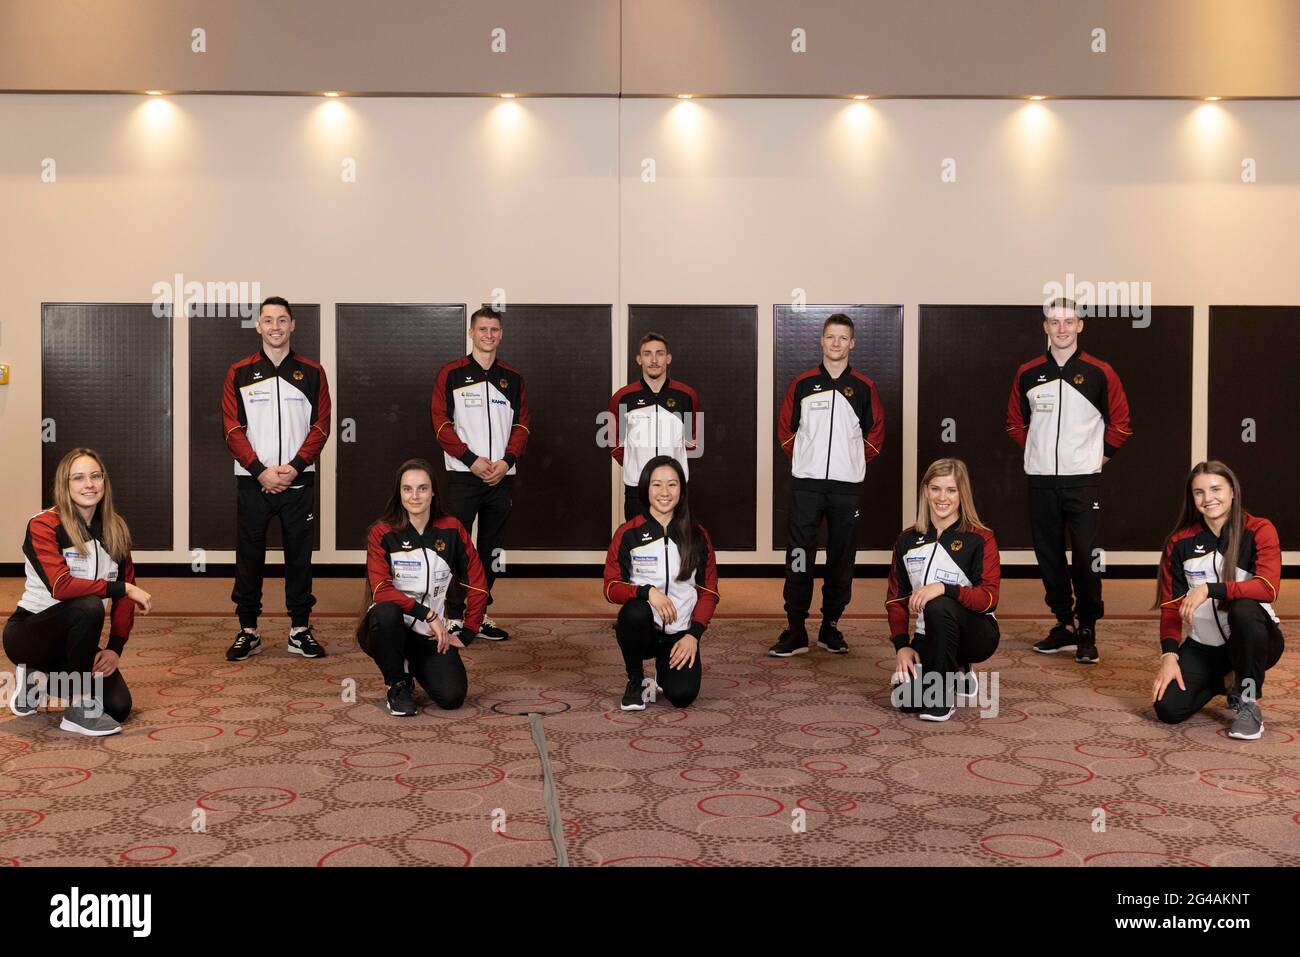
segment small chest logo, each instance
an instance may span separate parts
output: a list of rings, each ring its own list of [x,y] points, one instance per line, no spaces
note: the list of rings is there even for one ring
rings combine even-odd
[[[823,386],[819,383],[813,385],[813,391],[821,391]]]
[[[409,548],[413,548],[412,543],[403,540],[401,544],[403,548]]]
[[[646,541],[650,540],[652,536],[650,532],[642,532],[642,541]]]
[[[471,383],[474,381],[472,375],[466,375],[464,381],[466,383]]]
[[[440,553],[445,551],[447,546],[445,541],[441,539],[434,542],[435,551]]]
[[[1195,554],[1203,554],[1205,551],[1205,545],[1199,544],[1195,546]]]
[[[1085,376],[1081,374],[1076,374],[1072,380],[1075,385],[1080,385],[1084,384],[1085,380]]]
[[[1036,381],[1042,383],[1046,382],[1046,376],[1045,374],[1039,375]]]
[[[851,385],[844,388],[843,393],[846,398],[851,398],[854,394],[854,389]]]
[[[676,407],[676,400],[673,398],[668,398],[666,401],[666,408],[672,409]]]
[[[509,384],[507,378],[501,378],[498,384],[501,389],[507,389]]]
[[[643,397],[638,398],[636,403],[638,407],[642,407],[646,405],[646,399]]]
[[[263,373],[259,371],[253,372],[253,380],[255,381],[259,380],[263,378]]]
[[[952,552],[960,552],[964,544],[962,540],[958,539],[951,542],[949,547]]]
[[[302,381],[305,377],[303,372],[299,370],[295,370],[292,374],[292,378],[296,381]]]

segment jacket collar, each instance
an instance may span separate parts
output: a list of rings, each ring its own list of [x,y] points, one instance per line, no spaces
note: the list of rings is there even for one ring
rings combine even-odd
[[[846,363],[843,373],[838,378],[832,377],[825,365],[824,360],[818,363],[821,374],[832,382],[838,382],[848,377],[853,370],[851,364]]]

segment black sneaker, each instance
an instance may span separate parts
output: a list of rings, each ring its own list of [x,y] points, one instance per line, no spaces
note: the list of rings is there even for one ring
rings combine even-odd
[[[503,641],[509,638],[508,632],[498,626],[493,619],[489,617],[485,617],[478,631],[478,637],[491,641]]]
[[[1077,649],[1077,635],[1070,624],[1058,621],[1051,629],[1046,637],[1032,646],[1034,651],[1043,654],[1055,654],[1065,650]]]
[[[844,654],[848,653],[848,647],[841,632],[836,628],[837,622],[823,622],[819,630],[819,636],[817,642],[818,646],[833,654]]]
[[[326,656],[326,651],[315,639],[310,626],[303,630],[289,635],[287,649],[290,653],[300,655],[307,658],[318,658]]]
[[[413,716],[419,713],[414,701],[412,683],[409,678],[389,686],[387,693],[387,707],[390,714],[396,716]]]
[[[787,628],[781,634],[777,642],[768,649],[767,656],[778,657],[791,657],[795,655],[807,653],[809,649],[808,635],[804,629],[794,630]]]
[[[227,661],[244,661],[252,655],[260,654],[262,650],[261,638],[257,634],[241,629],[226,654]]]
[[[622,711],[641,711],[646,709],[646,704],[643,693],[644,679],[629,679],[620,706]]]
[[[23,665],[18,665],[15,670],[16,688],[10,702],[10,708],[13,714],[20,716],[29,716],[37,711],[41,702],[41,684],[39,680],[39,674],[31,671]]]
[[[935,722],[943,722],[949,720],[955,712],[955,708],[951,706],[928,706],[923,708],[919,711],[918,716],[921,720]]]
[[[1083,664],[1094,664],[1100,661],[1093,630],[1089,628],[1080,627],[1077,632],[1077,645],[1075,657],[1075,662]]]

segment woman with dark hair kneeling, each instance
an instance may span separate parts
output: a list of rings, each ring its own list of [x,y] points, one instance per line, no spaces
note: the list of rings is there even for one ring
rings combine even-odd
[[[889,577],[886,609],[896,656],[892,702],[902,710],[917,713],[922,720],[947,721],[959,699],[976,699],[980,689],[971,665],[991,658],[999,643],[999,627],[994,615],[1000,592],[1000,559],[993,532],[981,523],[976,510],[967,467],[961,459],[949,458],[935,461],[927,469],[919,486],[917,522],[902,532],[894,548]],[[908,640],[909,615],[916,615],[915,634]]]
[[[1281,548],[1274,523],[1245,512],[1240,484],[1230,468],[1218,460],[1198,463],[1188,476],[1180,516],[1165,544],[1159,570],[1158,599],[1160,610],[1161,664],[1153,685],[1153,708],[1162,722],[1181,723],[1222,693],[1236,716],[1227,733],[1231,737],[1253,741],[1263,735],[1263,719],[1259,704],[1266,671],[1277,663],[1284,650],[1283,636],[1270,603],[1276,599],[1281,577]]]
[[[382,515],[370,528],[367,547],[368,606],[357,624],[357,643],[378,664],[387,687],[387,708],[393,716],[412,716],[418,713],[414,700],[412,674],[440,709],[460,708],[468,691],[467,673],[458,652],[474,639],[486,609],[487,585],[480,560],[463,526],[454,518],[443,514],[436,497],[432,467],[424,459],[411,459],[399,466],[394,488]],[[454,575],[466,591],[465,628],[456,635],[449,634],[443,617],[444,601]]]
[[[137,604],[146,615],[151,608],[151,595],[136,586],[129,527],[114,509],[111,483],[101,457],[91,449],[77,448],[64,455],[56,468],[53,487],[54,506],[29,519],[23,547],[27,585],[3,632],[4,652],[17,667],[17,686],[9,706],[20,717],[34,713],[47,695],[68,699],[60,729],[92,737],[117,734],[132,708],[132,697],[119,668],[119,657],[132,629]],[[105,649],[98,648],[107,607],[111,603],[109,638]],[[40,683],[42,673],[49,684],[42,690]]]
[[[628,683],[620,703],[623,711],[643,710],[660,690],[675,707],[684,708],[697,698],[702,672],[698,643],[719,600],[715,555],[707,532],[690,515],[686,479],[681,464],[668,455],[651,458],[642,471],[637,489],[641,513],[619,527],[608,549],[604,577],[604,595],[609,602],[622,605],[615,629],[627,671]],[[643,678],[643,661],[654,657],[656,664],[655,679]]]

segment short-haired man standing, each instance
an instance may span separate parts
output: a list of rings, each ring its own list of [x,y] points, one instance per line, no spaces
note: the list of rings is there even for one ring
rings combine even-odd
[[[855,344],[853,320],[838,312],[825,319],[821,336],[822,364],[795,377],[787,389],[779,415],[778,436],[783,452],[790,458],[793,479],[785,569],[784,599],[788,625],[767,654],[785,658],[810,650],[805,624],[811,603],[818,530],[824,518],[827,526],[827,558],[818,644],[830,653],[845,654],[849,650],[837,624],[850,599],[854,566],[859,498],[867,464],[879,453],[884,441],[884,412],[874,381],[849,366],[849,354]]]
[[[1058,619],[1047,636],[1032,647],[1037,652],[1050,655],[1074,648],[1076,663],[1089,664],[1099,661],[1094,627],[1104,612],[1101,577],[1094,564],[1100,513],[1100,476],[1103,466],[1131,436],[1128,402],[1118,376],[1108,364],[1078,349],[1078,338],[1085,325],[1072,299],[1057,299],[1045,305],[1043,327],[1048,339],[1047,352],[1021,365],[1013,378],[1007,413],[1007,430],[1024,451],[1024,467],[1028,478],[1033,542],[1048,605]],[[1073,561],[1067,565],[1067,529]]]
[[[490,606],[491,591],[502,563],[505,527],[511,510],[511,488],[518,460],[522,457],[529,434],[529,418],[522,373],[496,358],[503,332],[502,313],[486,306],[473,313],[470,322],[471,353],[440,368],[432,396],[432,419],[436,438],[443,451],[448,477],[446,508],[470,533],[476,518],[479,524],[476,547],[484,568]],[[463,625],[465,591],[454,580],[445,602],[449,630],[458,631]],[[510,636],[489,617],[485,617],[477,636],[496,642]]]
[[[269,297],[261,305],[256,327],[263,343],[260,351],[231,365],[225,378],[222,406],[226,443],[235,461],[234,471],[238,479],[238,539],[233,592],[240,629],[226,656],[229,661],[242,661],[262,650],[257,624],[262,605],[267,529],[272,518],[278,518],[282,530],[286,604],[291,620],[287,651],[312,659],[327,654],[311,633],[310,612],[316,601],[312,592],[312,567],[314,490],[317,462],[330,434],[332,405],[326,374],[321,365],[292,351],[289,341],[295,326],[289,302],[281,297]]]
[[[617,391],[611,398],[608,409],[614,430],[610,453],[622,468],[625,493],[624,519],[629,522],[640,510],[637,495],[641,471],[647,462],[659,455],[670,455],[679,462],[689,478],[688,457],[696,452],[702,424],[699,399],[695,390],[678,380],[668,378],[672,357],[665,337],[650,331],[639,342],[636,361],[642,372],[641,378]]]

